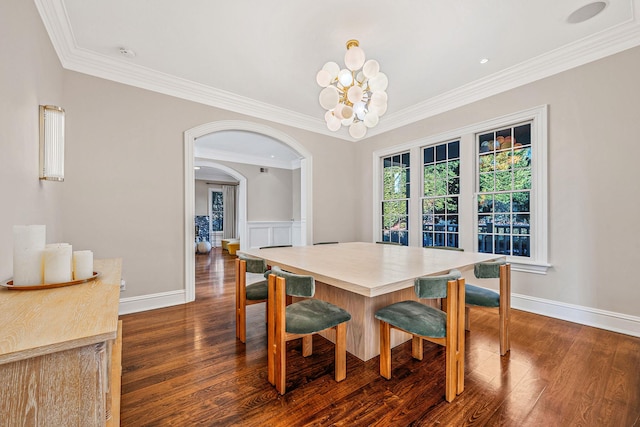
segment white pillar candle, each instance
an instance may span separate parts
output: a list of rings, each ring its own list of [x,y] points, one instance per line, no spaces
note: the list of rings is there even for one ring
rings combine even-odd
[[[14,248],[13,253],[13,285],[18,286],[37,285],[43,283],[43,264],[42,257],[45,246],[46,238],[46,229],[45,225],[30,225],[28,226],[14,226],[13,229]]]
[[[93,255],[92,251],[88,250],[81,251],[73,251],[73,272],[74,280],[86,279],[93,276]]]
[[[72,280],[72,246],[65,243],[59,244],[47,244],[44,250],[44,284],[68,282]]]

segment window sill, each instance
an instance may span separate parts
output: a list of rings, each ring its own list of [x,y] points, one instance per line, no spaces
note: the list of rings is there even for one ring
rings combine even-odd
[[[511,264],[512,271],[516,271],[520,272],[537,274],[546,275],[547,271],[551,266],[551,264],[541,262],[531,261],[525,261],[519,258],[511,257],[507,257],[507,261]]]

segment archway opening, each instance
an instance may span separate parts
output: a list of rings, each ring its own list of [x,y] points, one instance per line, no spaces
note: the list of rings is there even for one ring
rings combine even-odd
[[[312,200],[311,195],[312,181],[312,158],[310,152],[298,142],[285,133],[267,126],[245,121],[221,121],[206,124],[187,130],[184,135],[185,199],[184,233],[185,237],[184,251],[185,273],[185,297],[186,303],[195,300],[195,255],[193,249],[193,243],[195,239],[194,222],[195,204],[195,180],[194,167],[196,163],[221,169],[238,180],[239,184],[238,199],[238,231],[240,235],[247,236],[247,179],[242,173],[220,163],[221,160],[234,161],[230,158],[220,159],[211,158],[196,148],[198,139],[217,132],[235,131],[248,132],[270,138],[284,144],[299,154],[300,176],[300,195],[299,199],[300,223],[300,244],[305,244],[312,241]],[[242,164],[242,157],[247,153],[238,153],[236,161]],[[247,244],[247,239],[241,239],[241,250]]]

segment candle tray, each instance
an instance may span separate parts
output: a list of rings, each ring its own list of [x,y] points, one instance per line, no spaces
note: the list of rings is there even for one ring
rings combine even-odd
[[[47,284],[31,285],[17,286],[13,285],[13,281],[9,281],[4,284],[0,284],[0,285],[8,289],[13,290],[36,290],[57,288],[62,287],[76,285],[84,283],[95,280],[99,276],[100,272],[93,272],[92,276],[88,278],[75,280],[67,282],[55,283]]]

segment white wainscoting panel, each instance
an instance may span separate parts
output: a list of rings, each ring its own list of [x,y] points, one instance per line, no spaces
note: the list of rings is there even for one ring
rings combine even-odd
[[[297,221],[255,221],[253,222],[247,222],[247,229],[248,237],[247,248],[257,248],[267,246],[294,245],[300,241],[301,222]],[[298,238],[294,239],[296,228],[297,230]]]

